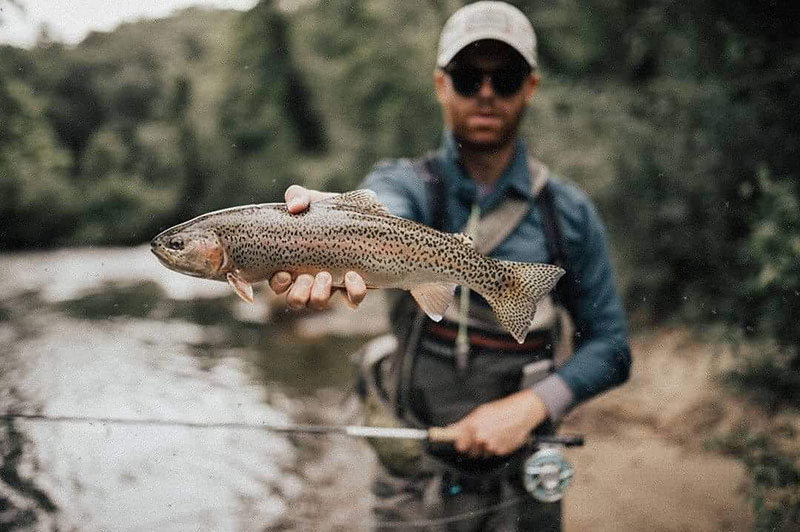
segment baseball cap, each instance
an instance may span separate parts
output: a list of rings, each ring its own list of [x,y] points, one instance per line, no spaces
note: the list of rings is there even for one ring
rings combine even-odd
[[[479,1],[457,10],[446,22],[440,37],[437,58],[437,67],[444,68],[466,46],[477,41],[489,39],[500,41],[515,49],[525,59],[532,69],[537,68],[536,53],[536,37],[530,21],[518,8],[501,1]]]

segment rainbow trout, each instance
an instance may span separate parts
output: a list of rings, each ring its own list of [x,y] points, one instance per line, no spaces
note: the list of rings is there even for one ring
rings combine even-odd
[[[205,214],[160,233],[151,242],[152,251],[166,267],[184,274],[227,282],[243,300],[253,302],[252,283],[268,280],[275,272],[288,271],[294,278],[303,273],[331,272],[334,286],[344,286],[344,274],[349,271],[360,273],[368,288],[397,288],[409,290],[422,309],[431,319],[439,321],[452,300],[455,287],[462,284],[477,292],[489,303],[501,324],[521,344],[524,340],[539,300],[552,289],[565,271],[555,265],[495,260],[479,254],[467,235],[444,233],[418,223],[390,214],[370,190],[357,190],[313,203],[301,214],[289,214],[285,204],[275,203],[235,207]]]

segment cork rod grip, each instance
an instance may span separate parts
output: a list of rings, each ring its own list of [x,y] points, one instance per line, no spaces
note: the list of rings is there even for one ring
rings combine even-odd
[[[437,443],[451,443],[456,441],[458,434],[458,430],[453,427],[432,427],[428,429],[428,438],[430,442]]]

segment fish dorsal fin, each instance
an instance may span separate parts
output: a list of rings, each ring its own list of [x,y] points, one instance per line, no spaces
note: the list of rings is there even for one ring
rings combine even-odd
[[[334,196],[323,201],[338,205],[356,208],[363,211],[384,214],[389,214],[389,212],[383,204],[378,199],[376,194],[372,190],[364,189],[350,191]]]
[[[457,285],[452,283],[429,283],[416,286],[410,292],[423,311],[433,320],[437,322],[441,320],[446,310],[452,301],[454,292]]]
[[[462,243],[467,245],[471,247],[475,247],[475,243],[473,238],[468,235],[464,233],[452,233],[452,236]]]

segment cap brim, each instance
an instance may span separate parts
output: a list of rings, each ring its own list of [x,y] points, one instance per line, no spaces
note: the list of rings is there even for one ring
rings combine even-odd
[[[471,44],[483,40],[495,40],[506,44],[519,53],[532,68],[536,68],[536,63],[534,59],[527,54],[515,43],[502,34],[499,34],[495,31],[486,31],[472,34],[465,38],[460,39],[439,54],[437,58],[437,67],[442,68],[446,67],[458,53]]]

